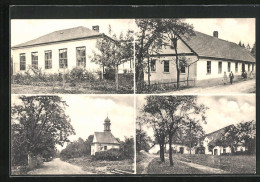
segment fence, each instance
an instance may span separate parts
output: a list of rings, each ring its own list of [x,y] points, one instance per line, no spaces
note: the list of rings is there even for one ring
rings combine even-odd
[[[152,83],[149,85],[145,82],[141,84],[139,82],[138,86],[137,84],[138,92],[149,91],[147,92],[152,91],[169,90],[176,90],[177,88],[177,82],[162,82]],[[195,86],[195,79],[193,80],[183,80],[179,81],[179,87],[191,87]]]

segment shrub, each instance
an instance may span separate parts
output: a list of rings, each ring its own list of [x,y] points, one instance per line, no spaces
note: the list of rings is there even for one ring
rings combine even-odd
[[[115,69],[111,68],[106,68],[105,71],[104,78],[108,80],[115,80]]]
[[[96,151],[95,156],[92,157],[96,160],[111,160],[109,161],[123,160],[123,157],[118,149],[109,149],[111,150],[97,152]]]
[[[76,67],[74,68],[70,71],[70,75],[68,76],[70,76],[70,80],[73,81],[82,81],[84,77],[84,71],[86,71],[82,68],[80,67]]]

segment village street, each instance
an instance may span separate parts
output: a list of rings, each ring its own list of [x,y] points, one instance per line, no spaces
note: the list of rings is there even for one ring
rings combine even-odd
[[[163,94],[228,94],[226,93],[231,94],[250,93],[255,93],[256,87],[255,89],[256,83],[255,79],[251,79],[253,80],[241,81],[243,82],[233,83],[231,86],[228,82],[228,85],[220,85],[208,87],[199,87],[181,90],[179,91],[170,92],[166,93]]]
[[[60,158],[55,158],[55,159],[49,162],[44,162],[43,166],[41,168],[33,170],[33,171],[28,172],[29,175],[51,175],[68,174],[93,174],[90,172],[84,171],[79,167],[60,160]]]

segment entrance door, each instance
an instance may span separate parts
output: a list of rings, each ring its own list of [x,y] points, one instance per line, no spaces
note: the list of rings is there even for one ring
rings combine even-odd
[[[245,72],[245,63],[242,63],[242,72]]]
[[[216,149],[214,149],[214,155],[218,155],[218,150]]]
[[[182,147],[180,147],[180,153],[183,154],[184,152],[184,148]]]

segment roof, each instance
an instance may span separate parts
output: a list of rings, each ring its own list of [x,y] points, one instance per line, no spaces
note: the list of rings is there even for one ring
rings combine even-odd
[[[210,140],[209,145],[214,145],[217,140],[220,139],[222,138],[220,137],[224,136],[222,135],[226,133],[229,128],[234,127],[234,125],[229,125],[225,127],[215,131],[207,134],[203,136],[202,140],[203,139],[207,138],[206,137]]]
[[[255,58],[245,49],[241,47],[235,43],[231,42],[212,36],[196,31],[194,31],[195,35],[188,38],[180,37],[199,57],[220,58],[224,59],[237,60],[242,61],[255,62]]]
[[[103,132],[94,132],[94,136],[96,139],[97,140],[93,143],[104,143],[115,144],[119,144],[119,142],[117,140],[110,131],[107,131]]]
[[[61,30],[55,31],[46,35],[40,37],[29,41],[24,43],[22,43],[12,47],[13,48],[17,48],[27,46],[43,44],[56,42],[70,40],[84,38],[103,35],[103,34],[85,27],[81,26],[78,27]]]

